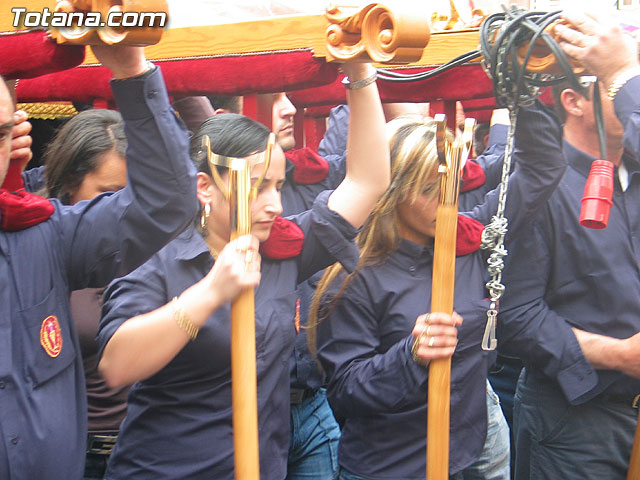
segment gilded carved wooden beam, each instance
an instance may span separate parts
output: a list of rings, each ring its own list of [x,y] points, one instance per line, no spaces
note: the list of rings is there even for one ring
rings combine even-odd
[[[88,45],[105,43],[110,44],[137,45],[142,46],[159,43],[168,20],[168,5],[166,0],[59,0],[56,5],[51,22],[51,36],[59,43]]]
[[[326,41],[328,53],[327,61],[371,61],[381,63],[410,63],[418,61],[421,57],[430,37],[430,16],[423,11],[404,3],[400,3],[391,8],[379,3],[371,3],[362,7],[340,6],[330,6],[327,10],[325,16],[330,23],[326,31]]]

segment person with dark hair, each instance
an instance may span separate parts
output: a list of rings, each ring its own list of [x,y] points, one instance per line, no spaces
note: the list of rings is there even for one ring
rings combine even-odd
[[[392,165],[391,184],[376,206],[357,237],[361,257],[355,270],[336,264],[328,269],[318,286],[309,321],[317,330],[317,356],[328,378],[327,395],[336,415],[343,420],[339,457],[341,480],[391,479],[400,480],[424,478],[426,443],[428,364],[433,359],[452,357],[451,382],[451,422],[450,475],[457,479],[488,478],[506,480],[509,476],[509,448],[504,418],[499,422],[489,416],[502,415],[487,381],[488,370],[495,359],[495,352],[484,351],[480,347],[489,304],[485,287],[486,257],[479,248],[483,228],[495,213],[498,197],[496,189],[468,215],[459,215],[455,292],[455,313],[429,312],[432,283],[433,249],[440,184],[435,121],[422,117],[398,117],[387,125]],[[518,147],[516,170],[510,180],[509,197],[505,214],[509,219],[511,238],[527,223],[530,214],[546,200],[556,186],[565,167],[558,141],[558,126],[545,110],[540,107],[522,111],[516,134]],[[316,346],[316,334],[309,330],[310,350]],[[532,132],[541,132],[533,142],[530,138]],[[504,428],[487,428],[490,423]]]
[[[237,114],[221,114],[208,118],[192,141],[192,153],[198,169],[197,193],[202,213],[198,222],[136,271],[112,283],[105,294],[104,314],[98,336],[101,347],[100,370],[112,386],[132,384],[127,412],[106,474],[109,479],[233,479],[234,475],[229,338],[230,303],[243,289],[252,288],[261,280],[255,292],[259,445],[261,478],[279,480],[286,478],[289,443],[289,362],[295,337],[294,316],[297,284],[335,260],[349,262],[356,257],[352,238],[389,182],[389,156],[383,134],[384,122],[381,105],[370,65],[360,63],[343,65],[353,88],[346,92],[352,111],[345,182],[318,197],[311,210],[292,217],[292,221],[277,218],[281,212],[280,191],[285,181],[285,158],[281,146],[275,145],[268,170],[251,205],[252,237],[243,237],[230,242],[229,202],[214,180],[200,139],[208,135],[214,153],[228,158],[248,158],[253,161],[252,178],[257,179],[263,170],[262,158],[270,131],[262,125]],[[215,167],[224,183],[228,181],[228,169]]]
[[[45,183],[48,196],[60,199],[62,203],[72,205],[81,200],[88,200],[101,193],[123,189],[126,182],[126,171],[125,154],[127,145],[122,116],[116,111],[101,109],[82,111],[67,121],[47,148],[43,160],[45,167]]]
[[[13,105],[7,89],[0,84],[0,199],[0,329],[3,333],[0,337],[0,478],[8,480],[57,478],[82,479],[87,443],[86,391],[77,333],[71,318],[69,295],[71,290],[101,286],[139,266],[187,225],[196,213],[194,171],[188,160],[186,133],[172,113],[160,72],[146,61],[142,47],[92,46],[95,55],[114,75],[111,85],[125,121],[125,130],[129,144],[127,152],[129,186],[116,193],[100,195],[91,201],[68,207],[56,199],[48,200],[23,191],[19,168],[8,175]]]
[[[243,106],[243,100],[242,96],[214,96],[210,95],[206,98],[208,98],[213,108],[216,113],[231,113],[242,114]]]
[[[88,201],[103,193],[121,190],[126,184],[126,151],[127,143],[122,116],[118,111],[102,109],[83,110],[67,121],[57,133],[45,152],[44,159],[45,184],[48,195],[56,198],[66,205],[74,205],[81,201]],[[116,439],[120,424],[125,415],[128,388],[109,389],[97,369],[97,356],[98,346],[95,339],[101,314],[103,288],[90,288],[72,291],[70,301],[72,318],[78,333],[86,383],[88,411],[88,440],[84,480],[103,479],[108,459]]]
[[[473,144],[474,156],[479,156],[487,149],[489,145],[490,125],[487,121],[483,123],[478,123],[474,130],[473,140]]]
[[[563,153],[569,165],[559,186],[538,214],[532,218],[522,242],[507,246],[510,253],[504,278],[506,289],[498,322],[498,337],[502,349],[523,360],[525,367],[520,377],[515,397],[514,416],[516,454],[515,479],[535,478],[595,480],[622,480],[626,478],[637,422],[640,387],[640,284],[638,245],[640,218],[640,70],[637,42],[619,27],[590,15],[566,13],[563,24],[555,26],[561,48],[600,80],[597,86],[556,89],[556,106],[562,109],[564,120]],[[612,201],[606,229],[590,229],[580,224],[581,202],[591,167],[601,156],[593,105],[596,89],[600,87],[605,130],[605,158],[614,164]]]

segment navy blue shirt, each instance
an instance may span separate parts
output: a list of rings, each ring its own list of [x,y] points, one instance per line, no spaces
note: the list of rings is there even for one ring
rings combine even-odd
[[[283,215],[292,215],[308,209],[318,194],[325,189],[335,189],[345,176],[345,158],[349,118],[349,106],[339,105],[331,110],[328,129],[319,146],[319,154],[325,157],[329,164],[329,173],[323,181],[313,184],[298,184],[293,177],[293,164],[287,163],[287,181],[282,190]],[[321,277],[321,271],[299,286],[299,316],[301,320],[301,326],[294,348],[294,354],[291,360],[291,387],[301,389],[319,389],[323,384],[323,377],[316,362],[308,351],[306,330],[304,326],[306,322],[317,283]],[[507,130],[506,126],[497,124],[491,128],[489,146],[483,154],[475,160],[485,171],[486,179],[483,185],[459,194],[459,208],[464,211],[483,203],[484,196],[500,182]]]
[[[25,171],[21,174],[24,182],[26,191],[36,193],[42,189],[46,186],[45,177],[45,165],[37,167]]]
[[[617,371],[595,370],[584,357],[571,327],[617,338],[629,337],[640,331],[640,77],[634,77],[619,91],[614,103],[616,114],[623,124],[625,153],[622,160],[629,173],[629,187],[623,192],[615,174],[613,203],[607,228],[600,231],[579,226],[581,199],[593,158],[565,141],[564,152],[569,166],[558,188],[533,222],[522,242],[510,247],[509,268],[504,278],[507,287],[498,324],[501,349],[522,358],[528,370],[534,375],[557,382],[569,402],[579,404],[601,393],[633,395],[640,393],[640,380],[629,377]]]
[[[328,398],[337,416],[344,419],[338,461],[347,470],[370,479],[400,480],[405,479],[424,479],[425,467],[428,369],[414,362],[410,352],[413,341],[411,333],[417,317],[430,310],[433,257],[433,248],[403,240],[390,257],[375,265],[362,267],[327,318],[318,325],[318,356],[328,376]],[[451,385],[451,427],[450,474],[461,471],[476,461],[484,445],[487,427],[486,380],[489,367],[495,359],[495,352],[483,351],[480,347],[486,321],[487,295],[484,286],[486,275],[485,253],[478,251],[456,259],[455,309],[465,319],[459,330],[459,342],[452,360]],[[559,141],[559,128],[546,113],[538,111],[522,111],[516,141],[517,166],[511,178],[506,214],[511,222],[511,236],[517,233],[536,209],[544,203],[559,180],[565,168]],[[495,212],[497,195],[495,191],[486,196],[487,202],[476,207],[469,216],[485,224]],[[332,286],[331,297],[343,282],[344,274]]]
[[[127,417],[122,424],[116,447],[110,461],[107,479],[234,479],[230,354],[230,306],[226,305],[215,311],[201,329],[195,341],[188,343],[169,364],[151,377],[134,385],[130,392]],[[355,228],[326,206],[330,191],[319,196],[312,209],[292,218],[305,231],[305,243],[300,256],[284,260],[262,259],[262,278],[255,294],[259,440],[261,479],[285,479],[289,442],[289,365],[295,336],[294,317],[297,284],[316,271],[341,258],[353,259]],[[98,339],[102,349],[120,325],[132,317],[158,308],[204,277],[212,267],[213,260],[201,235],[192,228],[186,231],[136,271],[114,282],[105,293],[105,304]]]
[[[77,335],[70,315],[69,292],[75,289],[104,286],[115,277],[135,268],[173,237],[190,222],[197,210],[194,170],[189,158],[187,133],[171,109],[160,72],[156,71],[146,77],[112,82],[115,97],[123,115],[128,143],[128,186],[118,193],[101,195],[90,201],[67,207],[52,199],[56,211],[47,221],[18,232],[0,232],[0,478],[4,480],[63,479],[79,479],[83,476],[87,436],[87,413],[85,383]]]
[[[329,167],[327,175],[324,180],[316,183],[306,184],[297,183],[294,178],[294,165],[287,160],[286,181],[281,191],[281,198],[283,209],[282,216],[291,216],[305,211],[311,208],[315,199],[322,191],[335,189],[343,180],[346,172],[345,151],[340,154],[330,154],[326,158]],[[298,286],[299,309],[298,316],[300,323],[298,334],[295,340],[294,351],[290,361],[291,387],[301,389],[319,389],[323,383],[323,377],[317,364],[308,351],[305,325],[314,292],[314,285],[320,272]],[[290,315],[296,315],[295,309]]]
[[[346,151],[347,145],[349,118],[349,107],[346,105],[339,105],[331,109],[328,121],[328,127],[325,135],[318,146],[318,152],[320,156],[327,157],[333,155],[343,155]]]

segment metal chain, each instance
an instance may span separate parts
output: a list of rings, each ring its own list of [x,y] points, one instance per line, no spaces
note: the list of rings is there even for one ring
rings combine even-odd
[[[504,215],[507,193],[509,175],[510,175],[518,108],[514,106],[509,109],[510,115],[510,123],[505,148],[500,186],[496,213],[483,231],[481,241],[481,249],[492,251],[487,261],[488,265],[488,272],[492,278],[485,284],[488,289],[491,303],[487,315],[487,322],[482,342],[482,350],[493,350],[498,346],[495,332],[499,301],[506,287],[502,283],[502,271],[504,267],[504,258],[508,253],[504,246],[504,238],[508,230],[508,220]]]
[[[487,321],[481,347],[485,350],[494,350],[497,345],[495,332],[499,301],[504,293],[505,287],[502,283],[502,272],[507,251],[504,246],[504,238],[508,229],[508,221],[504,216],[508,179],[510,174],[518,109],[532,105],[541,93],[543,88],[558,82],[565,78],[577,82],[569,63],[559,47],[547,38],[541,37],[541,32],[557,17],[560,12],[532,14],[514,6],[509,9],[503,6],[504,14],[493,14],[481,25],[481,40],[482,66],[493,82],[494,94],[498,106],[509,110],[510,122],[504,158],[497,210],[490,223],[483,232],[481,248],[492,251],[487,261],[490,280],[486,285],[491,303],[487,313]],[[527,70],[528,54],[521,66],[515,54],[515,48],[523,42],[530,33],[537,39],[542,38],[555,56],[564,72],[564,76],[546,73],[534,73]]]

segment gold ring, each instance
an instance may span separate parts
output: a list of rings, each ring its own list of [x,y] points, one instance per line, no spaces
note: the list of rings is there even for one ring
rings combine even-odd
[[[435,337],[430,337],[428,343],[428,347],[433,347],[435,343]]]
[[[424,334],[428,337],[430,336],[430,332],[431,326],[429,323],[426,328],[426,333]]]
[[[254,254],[253,250],[247,249],[249,250],[246,250],[244,258],[245,263],[248,264],[252,263],[252,262],[254,258]]]

